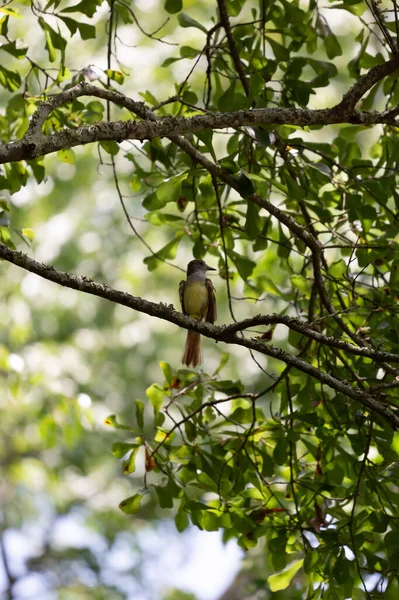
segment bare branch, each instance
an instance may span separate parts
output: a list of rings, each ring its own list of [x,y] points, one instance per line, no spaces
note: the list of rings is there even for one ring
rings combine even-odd
[[[11,249],[0,242],[0,257],[12,263],[55,283],[103,298],[128,307],[132,309],[173,323],[183,328],[192,330],[217,341],[242,346],[281,361],[309,375],[338,392],[357,401],[366,408],[380,415],[395,428],[399,428],[399,416],[387,406],[380,403],[374,398],[365,392],[321,371],[306,361],[283,350],[256,339],[247,339],[229,331],[228,327],[217,326],[192,319],[174,309],[173,305],[159,304],[126,293],[95,282],[85,277],[60,271],[51,266],[36,261],[22,253]]]

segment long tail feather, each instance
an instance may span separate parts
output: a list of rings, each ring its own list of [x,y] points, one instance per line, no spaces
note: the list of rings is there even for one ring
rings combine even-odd
[[[201,353],[200,334],[192,331],[188,331],[186,341],[185,348],[182,359],[182,363],[187,366],[191,366],[195,367],[201,364]]]

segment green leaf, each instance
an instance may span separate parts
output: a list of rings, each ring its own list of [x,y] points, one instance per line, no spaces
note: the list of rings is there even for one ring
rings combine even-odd
[[[64,54],[67,42],[60,34],[60,33],[55,31],[41,16],[38,21],[45,34],[45,45],[49,55],[50,62],[56,62],[56,49],[60,50],[62,55]]]
[[[333,571],[333,575],[338,584],[343,585],[348,580],[350,573],[349,569],[350,565],[349,560],[345,557],[345,553],[342,551],[334,566]]]
[[[173,372],[171,367],[169,363],[162,361],[161,360],[160,365],[163,373],[166,380],[169,385],[171,385],[173,377]]]
[[[239,186],[239,191],[240,195],[244,198],[253,194],[256,190],[255,186],[253,182],[250,178],[247,173],[241,169],[236,178]]]
[[[155,211],[159,209],[164,207],[167,203],[160,200],[155,192],[153,192],[145,197],[142,202],[143,207],[147,210],[150,211]]]
[[[289,196],[291,200],[300,200],[304,198],[306,191],[303,186],[299,185],[295,179],[291,175],[287,175],[284,179],[287,186]]]
[[[342,259],[341,259],[337,261],[333,263],[332,263],[329,269],[329,273],[332,277],[339,278],[339,279],[343,277],[347,271],[347,266],[344,260]]]
[[[221,356],[219,364],[217,368],[214,372],[213,375],[215,375],[219,374],[221,370],[222,370],[229,360],[230,358],[230,354],[227,352],[226,352],[221,355]]]
[[[147,265],[149,272],[157,268],[162,260],[170,259],[174,259],[176,256],[178,246],[184,233],[180,231],[176,233],[176,234],[174,239],[159,250],[154,254],[146,258],[142,261]]]
[[[96,12],[98,6],[100,6],[103,2],[103,0],[82,0],[81,2],[73,6],[65,8],[61,11],[64,13],[79,12],[84,14],[89,17],[93,17]]]
[[[82,40],[86,40],[96,38],[96,29],[94,25],[79,22],[78,25],[79,32],[82,39]]]
[[[234,17],[238,16],[240,13],[245,2],[245,0],[230,0],[227,4],[227,9],[230,15]]]
[[[135,401],[136,413],[136,420],[140,431],[142,431],[144,427],[144,405],[142,401],[138,399]]]
[[[186,28],[192,27],[200,29],[202,31],[207,34],[207,30],[202,24],[183,12],[178,15],[178,21],[181,27]]]
[[[4,67],[0,65],[0,85],[9,91],[14,92],[18,90],[21,84],[21,78],[18,72],[10,71]]]
[[[124,76],[122,72],[110,69],[106,69],[108,70],[105,70],[105,73],[109,79],[116,81],[119,85],[124,83]]]
[[[160,507],[163,508],[173,508],[173,498],[166,488],[158,486],[154,486],[158,497]]]
[[[140,447],[141,446],[135,446],[127,460],[123,461],[123,473],[126,475],[130,474],[135,472],[136,467],[135,462],[136,456]]]
[[[220,381],[215,381],[209,382],[209,385],[222,392],[228,395],[238,394],[242,392],[244,388],[244,386],[240,381],[222,380]]]
[[[76,156],[75,152],[71,149],[62,149],[57,152],[57,159],[63,162],[70,164],[75,164],[76,160]]]
[[[0,198],[0,209],[4,211],[9,212],[10,210],[10,205],[8,201],[4,198]]]
[[[20,15],[18,12],[18,11],[12,8],[3,6],[4,7],[0,7],[0,13],[6,14],[6,15],[20,19],[22,19],[21,13]]]
[[[275,464],[271,456],[266,452],[262,450],[258,449],[258,451],[262,458],[262,467],[261,471],[263,476],[266,477],[272,477],[274,473],[274,470]]]
[[[304,569],[305,573],[310,574],[315,571],[315,566],[319,563],[320,559],[320,554],[317,550],[313,550],[313,551],[307,553],[305,558],[304,561]]]
[[[327,36],[324,40],[327,55],[330,60],[331,60],[338,56],[341,56],[343,52],[341,46],[338,41],[335,35],[331,33],[331,34]]]
[[[6,44],[0,45],[0,49],[7,52],[16,58],[21,59],[25,57],[28,47],[23,41],[19,40],[20,41],[13,41]]]
[[[290,53],[288,49],[282,45],[280,44],[272,38],[268,37],[266,37],[267,41],[270,45],[275,57],[278,62],[284,62],[288,61],[290,57]]]
[[[208,131],[198,132],[196,135],[200,141],[204,144],[206,148],[210,153],[215,162],[217,162],[217,158],[214,150],[213,147],[212,140],[213,142],[213,130],[206,130]],[[212,187],[212,191],[213,193],[213,189]]]
[[[45,174],[45,170],[43,164],[43,159],[41,156],[41,158],[34,160],[28,162],[37,183],[41,183],[44,179]]]
[[[164,7],[167,12],[171,14],[175,14],[181,11],[183,7],[183,1],[181,0],[166,0]]]
[[[147,398],[149,399],[151,403],[154,408],[154,414],[156,417],[162,405],[164,396],[164,390],[157,384],[152,384],[146,391]]]
[[[38,21],[42,28],[44,32],[45,36],[45,46],[48,52],[50,62],[55,62],[56,60],[56,53],[51,37],[49,29],[49,27],[45,21],[41,18],[40,17]]]
[[[189,90],[186,90],[183,94],[183,101],[187,102],[187,103],[195,105],[198,101],[198,97],[196,93]]]
[[[219,525],[218,520],[216,515],[206,510],[198,511],[192,513],[193,522],[199,526],[202,529],[206,531],[216,531],[219,529]]]
[[[119,147],[118,143],[112,140],[108,140],[110,141],[100,141],[99,143],[102,148],[109,154],[113,156],[115,156],[119,151]]]
[[[200,50],[187,46],[181,46],[180,49],[180,54],[182,58],[194,58],[198,56],[201,52]]]
[[[133,24],[134,22],[133,16],[129,10],[129,7],[119,2],[115,2],[114,6],[118,14],[121,18],[123,23],[126,24]]]
[[[202,483],[201,487],[206,490],[211,491],[217,492],[217,481],[216,483],[214,479],[212,479],[207,473],[203,472],[198,475],[198,482]]]
[[[121,458],[127,454],[127,452],[136,447],[137,447],[137,444],[118,442],[117,442],[112,445],[112,452],[116,457],[120,459]]]
[[[35,233],[33,229],[27,228],[23,228],[21,231],[22,235],[32,241],[33,241],[35,237]]]
[[[164,182],[159,185],[157,189],[156,194],[161,206],[165,206],[169,202],[177,202],[181,194],[181,185],[183,181],[187,178],[188,173],[186,172],[176,175],[164,180]]]
[[[117,429],[127,430],[134,431],[129,427],[118,423],[115,415],[110,415],[104,420],[104,424],[105,424]]]
[[[62,16],[63,15],[58,15],[61,20],[65,23],[69,30],[72,37],[78,30],[83,41],[84,40],[91,39],[96,37],[96,30],[95,26],[86,23],[82,23],[68,17]]]
[[[250,259],[233,251],[232,251],[230,255],[236,266],[239,274],[242,279],[247,280],[251,275],[256,265],[256,263]]]
[[[182,60],[182,57],[168,57],[161,65],[161,67],[166,67],[178,61]]]
[[[72,36],[75,34],[78,28],[78,22],[73,19],[59,15],[59,17],[65,24],[68,28]]]
[[[0,35],[5,36],[9,35],[8,34],[8,25],[9,17],[8,15],[1,18],[0,19]]]
[[[142,187],[142,180],[135,174],[133,174],[130,179],[129,182],[130,187],[131,187],[134,192],[139,192]]]
[[[294,562],[286,569],[280,573],[272,575],[268,577],[268,581],[271,591],[275,592],[286,589],[297,572],[303,565],[304,559],[299,560]]]
[[[284,259],[288,258],[291,252],[291,243],[289,239],[285,234],[283,229],[280,223],[279,224],[279,240],[280,244],[277,251],[279,257],[283,259]]]
[[[187,529],[189,525],[189,520],[187,515],[183,510],[179,510],[175,516],[174,519],[176,526],[177,529],[180,533]]]
[[[143,495],[138,493],[122,501],[119,505],[120,510],[127,514],[134,514],[138,512],[140,508],[140,503],[143,496]]]
[[[259,215],[259,208],[254,202],[248,201],[245,225],[245,230],[248,235],[251,239],[256,238],[256,237],[262,229],[262,221]]]
[[[273,454],[273,458],[276,463],[281,466],[285,464],[288,456],[289,446],[287,439],[285,437],[281,436],[278,441],[274,449]]]
[[[234,174],[238,172],[239,171],[239,167],[237,163],[231,158],[227,157],[219,161],[220,167],[221,167],[223,171],[225,171],[230,174]]]
[[[290,277],[290,278],[292,285],[299,290],[304,293],[307,294],[309,290],[309,284],[305,278],[299,275],[294,275]]]
[[[197,430],[194,424],[189,420],[184,423],[185,435],[189,442],[191,442],[196,438]]]

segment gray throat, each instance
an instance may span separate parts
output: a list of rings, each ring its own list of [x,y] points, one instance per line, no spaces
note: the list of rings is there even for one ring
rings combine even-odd
[[[200,282],[205,283],[206,279],[206,272],[202,270],[196,270],[188,276],[186,280],[188,284],[189,283]]]

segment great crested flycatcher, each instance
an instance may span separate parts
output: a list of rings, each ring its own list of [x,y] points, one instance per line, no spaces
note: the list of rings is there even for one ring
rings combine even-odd
[[[193,318],[200,320],[204,320],[213,324],[216,320],[217,316],[215,290],[211,281],[206,276],[206,271],[215,269],[209,266],[202,260],[195,260],[189,262],[187,266],[187,276],[186,281],[182,280],[179,285],[179,296],[183,313]],[[189,330],[187,333],[185,348],[182,359],[182,363],[187,366],[191,365],[195,367],[201,363],[200,334]]]

